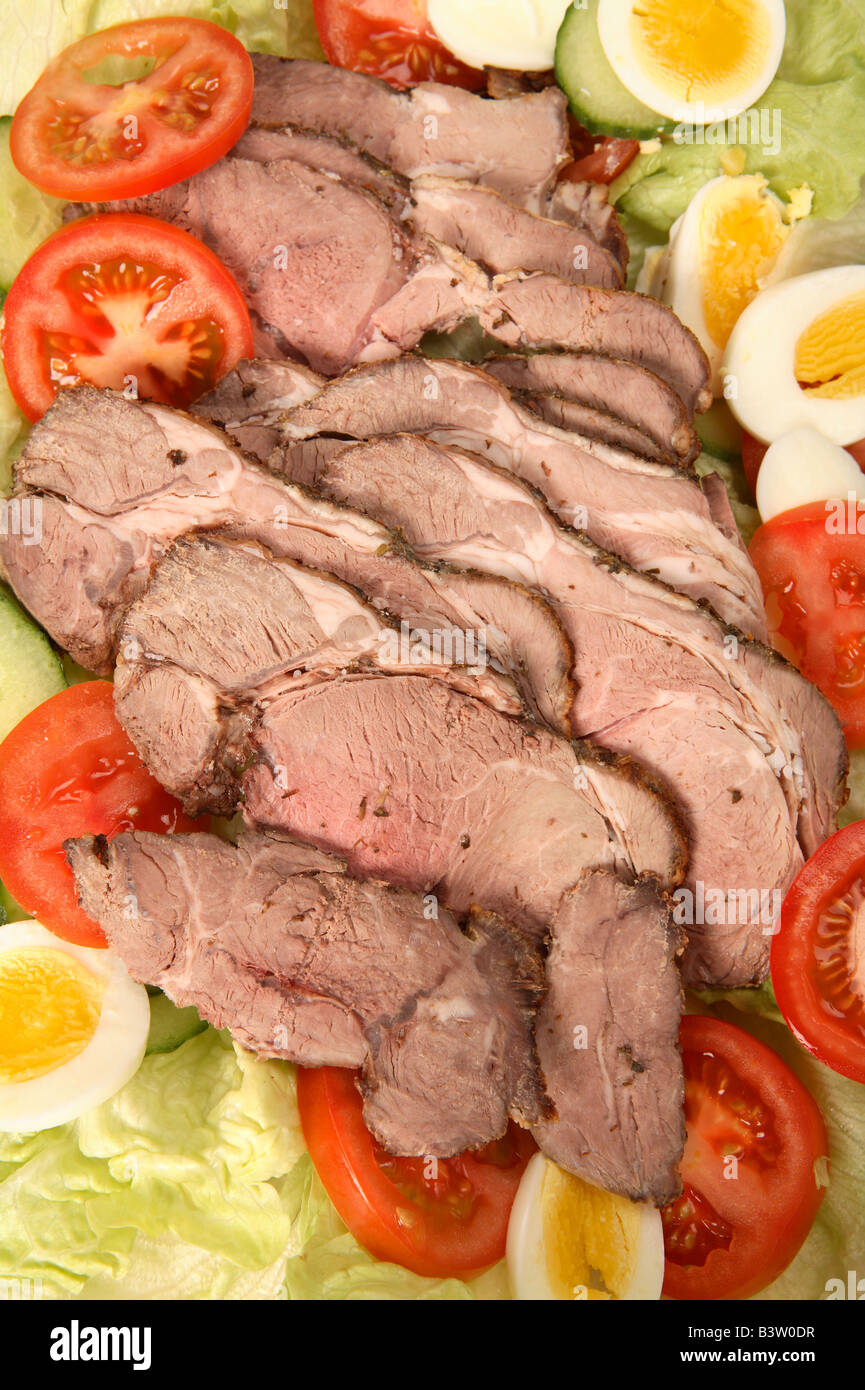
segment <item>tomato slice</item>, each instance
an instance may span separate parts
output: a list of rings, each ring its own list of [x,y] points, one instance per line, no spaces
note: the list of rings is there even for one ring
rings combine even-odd
[[[563,180],[577,182],[585,181],[610,184],[625,171],[639,152],[639,141],[611,137],[599,138],[593,137],[594,145],[564,168],[559,176]]]
[[[485,85],[484,72],[464,65],[440,42],[428,22],[426,0],[314,0],[314,15],[319,37],[326,55],[332,64],[382,78],[395,88],[405,88],[427,79],[478,91]]]
[[[235,280],[215,255],[192,236],[165,222],[139,214],[95,214],[57,230],[34,252],[15,279],[5,302],[2,347],[6,372],[14,398],[28,418],[35,421],[48,409],[59,387],[87,382],[183,408],[208,390],[242,358],[253,354],[252,329],[244,298]]]
[[[859,821],[834,834],[805,865],[786,896],[771,953],[772,982],[780,1010],[800,1043],[823,1063],[849,1078],[865,1084],[865,822]]]
[[[105,946],[104,933],[77,904],[73,875],[65,859],[63,841],[89,833],[109,836],[131,829],[168,833],[207,829],[207,818],[193,822],[149,773],[115,717],[112,683],[97,681],[71,686],[37,707],[0,743],[0,879],[18,903],[58,936],[85,946]]]
[[[820,503],[809,504],[781,514],[762,526],[751,540],[750,553],[762,583],[773,646],[796,664],[805,676],[820,688],[839,714],[849,747],[865,745],[865,517],[848,517],[849,503]]]
[[[681,1300],[744,1299],[768,1286],[791,1262],[807,1236],[825,1194],[815,1175],[815,1163],[828,1152],[823,1118],[809,1092],[775,1052],[738,1027],[713,1018],[689,1015],[683,1018],[680,1033],[685,1074],[687,1141],[681,1167],[684,1194],[662,1210],[666,1257],[663,1293]]]
[[[215,163],[239,139],[249,120],[254,82],[251,60],[240,42],[211,21],[179,18],[141,19],[94,33],[65,49],[49,65],[16,110],[11,129],[10,152],[17,169],[40,190],[56,197],[97,201],[134,197],[167,187]],[[98,79],[110,64],[115,68],[116,85]]]
[[[480,1150],[449,1159],[396,1158],[382,1150],[364,1125],[355,1073],[336,1067],[298,1070],[298,1105],[305,1139],[317,1172],[343,1222],[359,1242],[378,1259],[399,1264],[420,1275],[432,1277],[462,1276],[485,1268],[504,1257],[509,1216],[519,1182],[536,1147],[529,1133],[512,1124],[504,1138]]]

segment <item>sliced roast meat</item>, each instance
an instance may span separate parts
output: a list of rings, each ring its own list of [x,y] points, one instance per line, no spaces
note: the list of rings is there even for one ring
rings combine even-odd
[[[265,1056],[287,1058],[302,1065],[362,1067],[366,1124],[390,1152],[443,1157],[477,1147],[503,1134],[510,1113],[527,1123],[538,1118],[541,1102],[530,1024],[539,992],[541,966],[527,942],[491,913],[472,913],[466,935],[446,908],[432,916],[420,896],[377,882],[347,878],[342,863],[310,848],[258,835],[244,835],[236,846],[212,835],[164,836],[139,832],[104,841],[89,837],[66,844],[80,899],[137,981],[157,985],[180,1006],[194,1005],[205,1020],[230,1029],[240,1044]]]
[[[606,747],[638,758],[676,796],[688,824],[691,852],[683,914],[709,892],[723,896],[726,911],[687,924],[691,942],[684,967],[690,983],[736,986],[764,978],[775,910],[801,863],[832,833],[843,795],[846,758],[838,718],[816,688],[772,652],[725,629],[709,611],[615,562],[581,536],[557,524],[537,493],[510,475],[451,445],[446,449],[419,437],[398,436],[348,446],[320,461],[313,483],[329,497],[358,507],[403,530],[414,549],[427,558],[465,564],[535,586],[553,602],[575,648],[573,731]]]
[[[237,805],[238,771],[250,761],[248,734],[259,712],[288,692],[318,682],[350,669],[433,674],[507,713],[520,714],[523,708],[512,684],[487,667],[484,646],[464,637],[457,652],[450,634],[447,648],[431,634],[412,634],[421,640],[400,642],[400,630],[344,583],[251,543],[199,536],[180,539],[157,565],[147,590],[130,608],[121,626],[115,689],[117,714],[158,780],[192,812],[204,809],[232,814]]]
[[[307,367],[283,360],[254,359],[241,362],[217,384],[215,388],[191,407],[192,414],[217,423],[229,433],[240,448],[265,460],[278,442],[278,433],[273,426],[259,422],[263,413],[290,409],[315,395],[325,383],[325,379]]]
[[[588,872],[564,897],[552,925],[552,944],[546,967],[548,991],[540,1009],[536,1031],[539,1061],[556,1115],[541,1120],[532,1130],[542,1150],[559,1165],[603,1189],[662,1206],[681,1191],[679,1165],[685,1144],[684,1081],[678,1037],[683,995],[676,960],[683,941],[666,905],[650,882],[629,887],[610,873]]]
[[[256,78],[251,121],[261,124],[297,126],[348,141],[409,179],[428,174],[467,179],[491,187],[530,210],[543,211],[560,169],[571,158],[566,99],[556,87],[501,103],[481,98],[453,86],[424,82],[407,92],[397,92],[375,78],[324,64],[257,54],[252,56]]]
[[[248,304],[278,346],[278,355],[300,358],[315,370],[333,375],[363,357],[364,352],[383,357],[415,345],[427,330],[453,328],[490,295],[487,278],[455,251],[446,252],[393,218],[387,207],[365,189],[285,158],[266,164],[233,157],[208,168],[180,185],[111,206],[167,219],[205,242],[232,271],[244,291]]]
[[[600,244],[620,263],[623,276],[627,273],[629,258],[629,245],[614,206],[609,202],[608,189],[604,184],[583,181],[577,182],[562,177],[551,192],[545,212],[548,217],[586,227]]]
[[[395,216],[402,217],[409,210],[411,201],[410,181],[394,173],[379,162],[347,141],[291,126],[271,126],[251,125],[230,152],[230,156],[264,163],[287,158],[312,170],[328,174],[374,193]]]
[[[244,814],[250,824],[281,831],[346,857],[351,873],[380,876],[406,887],[436,893],[456,913],[480,903],[538,938],[544,934],[563,893],[586,867],[608,867],[627,877],[656,876],[667,889],[681,881],[688,851],[675,807],[638,764],[512,718],[432,677],[363,673],[288,693],[269,704],[251,734],[258,755],[241,778]]]
[[[558,353],[553,352],[521,356],[517,354],[491,359],[483,367],[511,390],[527,393],[535,400],[547,403],[550,395],[614,416],[648,435],[664,456],[690,463],[700,451],[700,442],[690,423],[681,399],[667,383],[650,371],[632,362],[591,353]],[[553,423],[568,428],[563,416],[558,419],[546,416]]]
[[[485,373],[462,363],[406,358],[361,368],[327,385],[318,396],[281,417],[284,446],[270,457],[269,465],[296,477],[309,441],[322,434],[358,439],[399,432],[422,432],[443,443],[463,446],[510,470],[543,492],[559,519],[586,530],[591,539],[640,570],[654,573],[685,593],[709,601],[721,617],[760,637],[767,631],[760,583],[742,542],[717,525],[710,502],[696,479],[684,472],[550,426],[514,401],[505,387]]]
[[[548,423],[557,427],[635,454],[646,459],[678,466],[683,462],[660,449],[649,436],[639,429],[606,412],[552,393],[519,394],[519,402]]]
[[[414,204],[411,215],[415,227],[424,234],[452,246],[494,274],[520,268],[547,271],[577,283],[620,289],[624,283],[619,263],[583,228],[537,216],[510,202],[496,191],[465,181],[426,177],[416,180],[412,186]]]
[[[696,337],[667,308],[648,296],[576,285],[549,274],[498,276],[495,293],[481,320],[483,326],[511,348],[558,348],[573,351],[589,351],[638,363],[666,381],[681,398],[690,415],[708,408],[712,400],[709,363]]]
[[[172,540],[193,529],[229,528],[237,538],[261,541],[275,553],[328,572],[361,590],[376,605],[408,623],[412,633],[482,634],[491,666],[514,679],[530,712],[550,726],[567,732],[573,697],[570,645],[549,606],[535,592],[491,576],[418,562],[402,539],[367,517],[284,482],[232,449],[221,431],[168,408],[129,401],[114,393],[83,387],[63,391],[31,433],[16,467],[17,492],[40,499],[44,544],[32,547],[22,535],[0,534],[0,562],[18,596],[56,640],[88,669],[107,674],[113,669],[119,623],[130,602],[145,588],[155,564]],[[282,391],[296,370],[283,363]]]

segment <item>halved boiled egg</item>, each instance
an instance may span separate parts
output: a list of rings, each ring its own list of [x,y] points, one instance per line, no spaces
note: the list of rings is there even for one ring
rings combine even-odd
[[[829,499],[847,499],[851,493],[857,499],[865,496],[865,475],[851,454],[816,431],[808,427],[797,429],[783,435],[770,446],[765,455],[759,471],[756,488],[756,501],[762,520],[766,522],[785,512],[804,505]]]
[[[794,429],[810,427],[843,446],[865,438],[865,266],[843,266],[823,270],[781,282],[761,292],[743,312],[730,337],[723,365],[725,393],[732,411],[746,430],[767,444]]]
[[[602,1191],[558,1167],[541,1153],[531,1160],[521,1181],[510,1217],[507,1242],[507,1266],[512,1293],[518,1300],[660,1300],[664,1274],[664,1244],[660,1212],[653,1207]]]
[[[778,69],[785,41],[786,18],[783,0],[598,0],[598,29],[604,52],[620,81],[647,107],[678,122],[706,124],[731,118],[750,108],[764,94]]]
[[[110,950],[86,948],[59,939],[34,920],[0,927],[0,1131],[35,1131],[66,1123],[110,1097],[132,1077],[144,1056],[150,1023],[149,1001],[145,988],[132,980],[119,958]]]
[[[649,286],[699,338],[712,366],[712,390],[717,397],[722,391],[721,365],[729,338],[744,309],[756,297],[769,276],[791,230],[785,219],[785,204],[770,191],[762,175],[723,175],[703,186],[672,230],[667,256],[662,263],[655,263],[653,283]]]
[[[553,67],[557,34],[571,0],[470,0],[428,0],[427,12],[430,24],[445,46],[466,65],[480,68],[488,66],[525,71],[542,71]]]

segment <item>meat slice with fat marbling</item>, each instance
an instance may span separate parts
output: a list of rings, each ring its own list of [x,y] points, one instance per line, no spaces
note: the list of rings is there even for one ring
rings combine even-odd
[[[180,1006],[194,1005],[209,1023],[230,1029],[239,1043],[260,1054],[310,1066],[333,1065],[362,1069],[365,1122],[390,1152],[445,1157],[499,1138],[511,1114],[528,1124],[542,1113],[541,1089],[532,1047],[531,1024],[540,988],[541,966],[528,942],[490,913],[471,913],[465,935],[446,908],[431,916],[420,896],[379,882],[349,879],[341,862],[308,847],[258,835],[243,835],[236,846],[214,835],[163,836],[140,832],[120,834],[109,843],[91,837],[66,843],[82,906],[104,928],[110,944],[137,980],[158,986]]]

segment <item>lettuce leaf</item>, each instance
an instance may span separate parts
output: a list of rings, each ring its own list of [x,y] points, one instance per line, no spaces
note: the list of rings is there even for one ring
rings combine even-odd
[[[311,0],[235,0],[235,5],[222,0],[211,3],[206,0],[14,0],[4,7],[4,24],[0,44],[0,114],[11,114],[46,66],[62,49],[87,34],[109,26],[139,18],[167,15],[210,19],[235,34],[248,49],[285,56],[319,59],[323,56],[314,23]]]
[[[762,172],[780,197],[806,182],[815,192],[813,212],[819,218],[839,218],[856,202],[865,165],[865,125],[860,118],[865,98],[865,0],[787,0],[788,34],[779,74],[758,103],[760,111],[780,113],[780,149],[775,153],[756,145],[744,145],[747,172]],[[639,244],[666,239],[670,227],[703,184],[722,173],[720,159],[727,142],[715,144],[678,144],[669,138],[639,156],[612,187],[611,195]]]
[[[346,1231],[318,1179],[305,1149],[296,1106],[295,1071],[289,1064],[258,1059],[232,1045],[229,1035],[209,1029],[170,1054],[147,1057],[136,1076],[114,1097],[73,1124],[29,1135],[0,1135],[0,1278],[40,1279],[42,1296],[49,1299],[467,1299],[508,1296],[502,1266],[473,1282],[425,1279],[372,1258]]]

